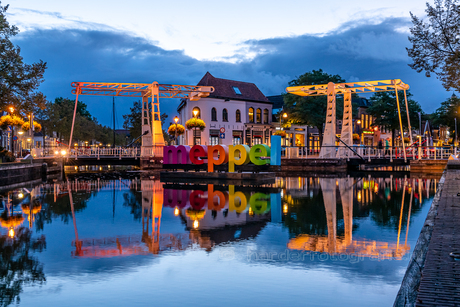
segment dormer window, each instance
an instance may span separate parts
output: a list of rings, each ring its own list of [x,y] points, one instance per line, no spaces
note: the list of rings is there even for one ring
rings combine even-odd
[[[239,88],[235,86],[232,87],[234,91],[237,95],[242,95],[242,94]]]

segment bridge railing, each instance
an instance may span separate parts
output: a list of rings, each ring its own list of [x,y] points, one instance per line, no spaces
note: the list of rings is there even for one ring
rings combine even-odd
[[[377,146],[352,145],[349,149],[345,146],[330,146],[336,154],[336,157],[345,158],[357,158],[361,157],[368,160],[377,158],[400,159],[404,159],[404,150],[402,146],[392,147],[391,146],[380,148]],[[419,147],[405,147],[406,158],[410,159],[427,160],[448,159],[452,155],[460,154],[460,148],[448,146],[441,147],[433,146],[423,146]],[[310,148],[306,146],[287,146],[282,148],[281,156],[285,159],[300,158],[300,159],[313,158],[318,158],[320,153],[320,148]],[[338,154],[340,151],[340,157]]]

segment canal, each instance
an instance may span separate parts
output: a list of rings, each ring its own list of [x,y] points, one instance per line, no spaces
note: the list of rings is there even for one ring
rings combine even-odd
[[[409,178],[403,177],[349,177],[295,177],[277,178],[275,183],[262,186],[195,184],[164,184],[157,180],[134,178],[113,180],[73,178],[65,182],[57,181],[2,192],[0,245],[2,257],[0,289],[1,305],[40,306],[153,305],[188,306],[391,306],[397,294],[409,260],[433,198],[439,177]]]

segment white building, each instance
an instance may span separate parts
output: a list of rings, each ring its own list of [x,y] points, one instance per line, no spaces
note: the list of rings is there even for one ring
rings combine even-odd
[[[186,130],[185,134],[179,138],[179,144],[184,144],[193,145],[194,143],[205,145],[215,145],[219,144],[228,145],[245,144],[251,146],[258,144],[265,144],[270,145],[270,136],[273,132],[272,121],[272,104],[263,93],[259,90],[255,84],[251,83],[215,78],[208,71],[197,85],[202,86],[213,86],[215,91],[207,97],[194,102],[187,99],[183,99],[178,108],[180,123],[185,126],[185,122],[194,116],[193,109],[198,111],[197,117],[202,119],[206,124],[204,131],[196,130]]]

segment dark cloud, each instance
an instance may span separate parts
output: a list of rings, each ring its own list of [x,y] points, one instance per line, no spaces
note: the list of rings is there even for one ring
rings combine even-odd
[[[72,98],[70,83],[74,81],[138,82],[148,83],[153,82],[179,84],[196,84],[207,71],[218,77],[253,82],[267,95],[274,95],[283,92],[289,81],[308,71],[321,68],[331,74],[338,74],[348,81],[361,81],[399,78],[410,84],[414,99],[420,102],[425,112],[433,112],[441,102],[451,94],[445,91],[438,80],[417,73],[407,66],[410,61],[404,48],[408,45],[407,34],[399,29],[407,29],[410,23],[409,19],[391,18],[374,25],[369,21],[359,21],[348,23],[335,31],[321,35],[304,35],[300,36],[247,41],[242,44],[239,53],[234,58],[235,64],[212,61],[200,61],[186,55],[180,50],[165,50],[157,46],[155,42],[126,33],[109,30],[81,30],[75,29],[26,31],[17,36],[15,41],[21,48],[26,61],[30,62],[42,59],[48,63],[48,69],[45,75],[46,80],[41,89],[50,100],[60,96]],[[90,111],[104,124],[110,124],[111,97],[86,97],[81,99],[89,104]],[[121,114],[127,113],[133,99],[117,99],[119,123],[122,124]],[[173,117],[178,100],[163,100],[162,109]],[[247,55],[253,53],[258,55],[247,61]]]

